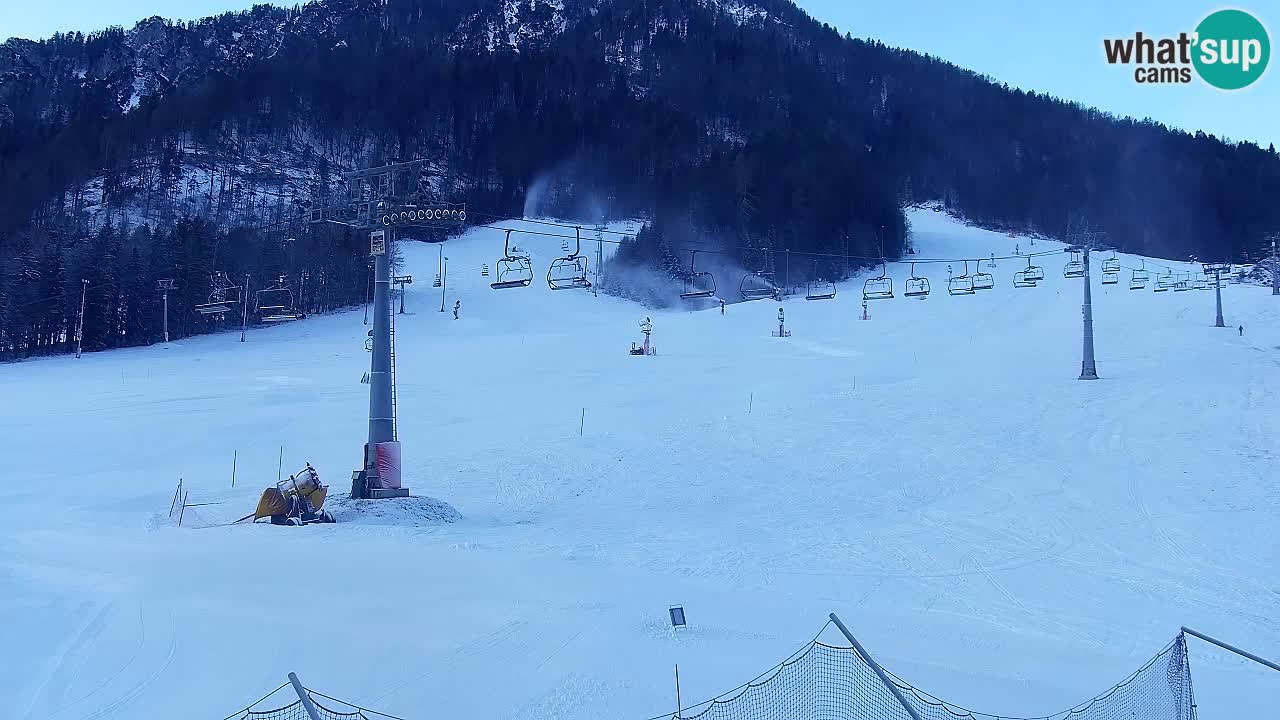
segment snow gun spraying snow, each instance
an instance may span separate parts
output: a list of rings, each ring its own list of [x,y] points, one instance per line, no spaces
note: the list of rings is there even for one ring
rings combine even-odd
[[[252,518],[254,522],[264,517],[270,518],[271,524],[296,526],[308,524],[335,522],[334,517],[322,509],[328,492],[328,486],[321,483],[315,470],[308,462],[304,469],[264,491],[253,514],[240,520]]]

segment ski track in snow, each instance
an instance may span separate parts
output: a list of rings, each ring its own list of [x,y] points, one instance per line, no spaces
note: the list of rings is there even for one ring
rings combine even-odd
[[[842,284],[835,301],[786,301],[789,338],[774,338],[776,302],[655,310],[583,291],[491,290],[479,270],[501,254],[503,232],[479,227],[447,243],[449,303],[462,301],[457,322],[428,283],[410,287],[395,327],[405,479],[416,495],[440,499],[462,514],[393,509],[302,530],[227,523],[251,511],[262,489],[275,482],[281,446],[285,474],[310,461],[340,495],[359,461],[368,410],[362,310],[252,331],[243,345],[235,332],[145,348],[0,365],[0,439],[13,481],[0,486],[0,615],[21,621],[0,627],[0,692],[15,720],[161,717],[180,707],[219,718],[277,686],[294,670],[314,689],[396,715],[516,718],[643,718],[674,710],[670,667],[678,662],[687,705],[755,678],[806,642],[834,610],[891,671],[941,698],[990,712],[1032,716],[1072,706],[1123,679],[1186,625],[1268,656],[1280,656],[1280,543],[1274,531],[1280,506],[1274,471],[1280,450],[1280,307],[1265,288],[1229,285],[1222,292],[1231,330],[1214,329],[1212,292],[1131,292],[1093,280],[1100,381],[1080,383],[1080,281],[1061,278],[1063,255],[1039,258],[1047,277],[1038,288],[1012,289],[1016,261],[998,261],[995,289],[969,297],[948,297],[944,265],[916,265],[934,286],[929,299],[872,301],[870,321],[861,321],[860,279]],[[1198,713],[1205,720],[1268,717],[1277,679],[1192,639]],[[911,212],[920,257],[978,257],[1062,247],[965,227],[936,212]],[[438,248],[405,243],[403,272],[432,277]],[[645,314],[653,317],[658,357],[627,356]],[[560,243],[545,237],[522,242],[543,272]],[[179,529],[167,513],[179,477],[192,502]],[[668,605],[684,604],[691,627],[676,635],[665,625]],[[899,293],[910,265],[889,266]]]

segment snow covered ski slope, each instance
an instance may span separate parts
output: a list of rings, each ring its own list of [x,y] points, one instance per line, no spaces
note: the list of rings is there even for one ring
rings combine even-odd
[[[671,667],[678,663],[685,704],[731,689],[792,653],[836,611],[886,668],[941,697],[984,712],[1037,716],[1065,709],[1102,691],[1138,667],[1186,625],[1271,657],[1280,655],[1280,483],[1280,304],[1263,288],[1230,285],[1223,292],[1229,330],[1214,328],[1213,292],[1128,291],[1127,282],[1103,287],[1096,256],[1093,293],[1100,382],[1079,382],[1081,281],[1062,278],[1063,255],[1041,258],[1047,278],[1035,288],[1014,289],[1012,277],[1026,262],[998,260],[993,290],[962,297],[947,296],[945,265],[916,265],[934,290],[923,302],[900,295],[911,266],[890,264],[898,298],[871,303],[871,320],[861,321],[861,280],[841,285],[834,301],[785,303],[790,338],[773,338],[777,305],[770,300],[705,311],[656,311],[584,290],[549,291],[542,278],[560,240],[523,236],[539,274],[531,288],[493,291],[479,269],[500,257],[502,232],[480,227],[449,243],[448,308],[461,301],[460,319],[440,310],[436,246],[404,245],[408,314],[396,316],[400,425],[407,485],[456,508],[462,518],[334,503],[341,523],[297,529],[224,524],[251,511],[260,491],[286,473],[310,461],[339,496],[359,462],[367,409],[365,327],[360,309],[274,328],[196,338],[158,347],[0,365],[0,448],[7,465],[0,506],[0,719],[221,717],[265,694],[295,670],[311,687],[405,718],[645,718],[675,709]],[[1192,639],[1191,662],[1201,719],[1272,718],[1280,678]],[[977,258],[1061,247],[965,227],[936,212],[912,212],[917,258]],[[653,317],[657,357],[628,356],[643,316]],[[179,477],[193,502],[180,529],[167,516]],[[665,612],[675,602],[687,608],[690,630],[672,635]]]

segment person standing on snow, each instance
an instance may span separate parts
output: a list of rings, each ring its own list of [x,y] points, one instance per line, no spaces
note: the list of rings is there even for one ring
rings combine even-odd
[[[453,309],[453,314],[455,321],[459,316],[460,304],[460,300],[455,302]]]
[[[1243,332],[1243,326],[1241,325],[1238,328],[1239,334],[1242,338]]]
[[[725,313],[725,302],[722,298],[720,301],[720,306],[721,314],[724,315]]]

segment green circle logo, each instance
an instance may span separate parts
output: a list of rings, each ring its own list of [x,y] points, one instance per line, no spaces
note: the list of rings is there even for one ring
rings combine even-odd
[[[1194,66],[1203,80],[1214,87],[1226,90],[1241,89],[1253,83],[1263,74],[1269,61],[1270,49],[1269,36],[1261,22],[1248,13],[1240,10],[1230,9],[1215,12],[1204,18],[1196,28],[1197,39],[1193,59]]]

